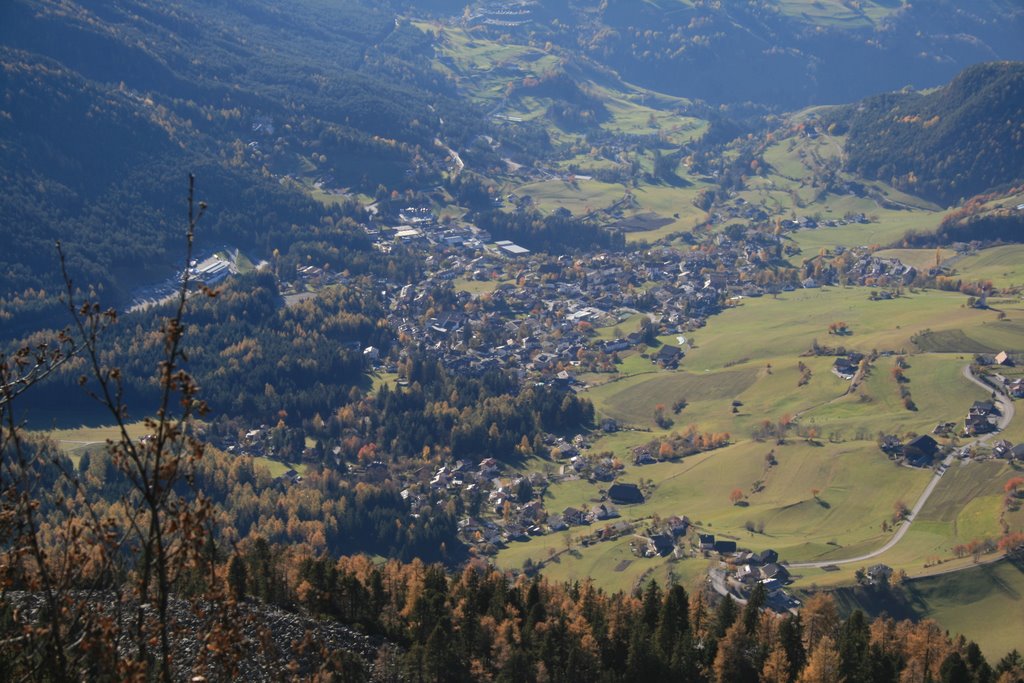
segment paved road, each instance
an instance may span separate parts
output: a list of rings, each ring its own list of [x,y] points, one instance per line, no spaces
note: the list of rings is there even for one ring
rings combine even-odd
[[[793,568],[821,568],[827,566],[866,562],[886,552],[896,545],[904,536],[929,498],[948,467],[953,463],[956,451],[952,451],[945,459],[937,470],[905,520],[890,540],[877,550],[856,557],[816,562],[792,563],[787,566]],[[1001,413],[998,422],[998,430],[1002,431],[1009,425],[1015,414],[1013,401],[1001,392],[996,392],[998,406]],[[963,374],[969,380],[980,386],[988,392],[993,392],[992,388],[974,376],[969,365],[964,367]],[[985,443],[999,433],[995,432],[974,440],[975,443]]]

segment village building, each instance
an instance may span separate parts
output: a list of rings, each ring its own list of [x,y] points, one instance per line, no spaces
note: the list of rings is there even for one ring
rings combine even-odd
[[[645,499],[638,486],[634,484],[616,483],[611,486],[608,491],[608,497],[612,502],[622,505],[636,504],[643,503]]]

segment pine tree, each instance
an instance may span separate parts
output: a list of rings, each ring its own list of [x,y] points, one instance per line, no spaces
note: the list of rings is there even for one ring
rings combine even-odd
[[[787,616],[779,626],[779,641],[785,652],[790,664],[790,680],[795,680],[806,663],[806,651],[803,645],[803,633],[802,622],[800,614]]]
[[[247,594],[247,571],[244,560],[236,553],[231,556],[228,566],[228,573],[227,577],[229,589],[232,596],[237,602],[243,601]]]
[[[767,594],[764,585],[759,582],[755,586],[750,595],[747,604],[744,609],[742,619],[746,631],[748,635],[753,635],[760,617],[760,612],[766,603],[767,599]]]
[[[870,636],[867,621],[863,612],[859,609],[854,611],[842,626],[838,645],[841,662],[841,673],[846,683],[870,683],[870,673],[867,660],[869,650],[868,646]]]
[[[648,630],[653,632],[658,622],[658,617],[661,610],[662,594],[660,588],[655,580],[651,580],[648,584],[643,594],[642,611],[642,620]]]
[[[714,625],[714,635],[719,638],[723,637],[727,631],[734,623],[739,615],[739,611],[736,604],[730,596],[724,596],[720,602],[716,611]]]
[[[662,660],[666,662],[670,662],[680,640],[689,633],[688,597],[684,589],[677,584],[673,584],[669,589],[662,604],[655,633],[655,643]]]
[[[964,660],[958,652],[953,651],[945,658],[940,666],[939,673],[939,680],[943,683],[973,683],[973,679]]]
[[[990,683],[994,678],[994,674],[993,670],[986,660],[980,648],[976,642],[972,641],[967,644],[964,655],[965,661],[970,672],[976,683]]]

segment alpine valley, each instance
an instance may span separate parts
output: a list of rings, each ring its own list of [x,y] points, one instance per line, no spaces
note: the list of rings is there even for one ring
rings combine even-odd
[[[1024,13],[1019,0],[245,0],[4,0],[0,18],[0,680],[90,680],[919,682],[1024,682],[1024,417],[1015,415],[1024,387]]]

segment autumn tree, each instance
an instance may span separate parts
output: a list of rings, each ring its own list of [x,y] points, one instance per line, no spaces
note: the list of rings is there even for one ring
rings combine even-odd
[[[780,644],[773,648],[765,662],[760,675],[759,683],[789,683],[790,679],[790,663],[784,647]]]
[[[196,383],[184,369],[185,308],[192,290],[189,270],[196,227],[207,206],[194,198],[194,178],[189,176],[184,276],[174,299],[171,315],[160,322],[157,404],[144,423],[149,434],[139,441],[129,435],[124,375],[104,351],[105,338],[118,322],[117,313],[85,298],[72,281],[63,249],[57,244],[70,327],[52,343],[0,358],[0,518],[6,520],[0,528],[0,583],[20,586],[42,597],[46,607],[35,615],[19,609],[5,625],[0,651],[15,643],[15,650],[1,653],[13,679],[75,680],[92,669],[116,678],[168,681],[182,676],[181,664],[172,659],[172,643],[176,633],[170,605],[173,593],[190,581],[216,605],[224,602],[209,545],[210,504],[192,485],[206,449],[195,435],[194,420],[207,412]],[[119,499],[103,502],[64,461],[26,441],[12,411],[17,400],[64,363],[74,362],[81,372],[80,386],[108,413],[119,436],[108,441],[102,459],[123,486]],[[195,663],[219,678],[237,677],[236,658],[206,655]],[[99,609],[94,595],[74,591],[85,586],[110,590],[115,604],[112,613]],[[208,653],[237,637],[230,626],[210,628]],[[201,285],[200,292],[211,297],[217,294]]]
[[[812,650],[806,666],[799,678],[799,683],[838,683],[842,680],[840,664],[840,657],[833,639],[827,635],[823,635]]]
[[[834,649],[840,621],[837,606],[833,597],[825,593],[819,592],[808,598],[801,613],[803,627],[804,647],[807,652],[813,653],[817,647],[819,641],[826,637],[830,638],[830,644]]]
[[[712,666],[716,683],[738,683],[757,680],[757,674],[749,657],[751,639],[746,630],[742,621],[736,621],[718,642],[718,649]],[[727,596],[725,601],[732,601]]]

